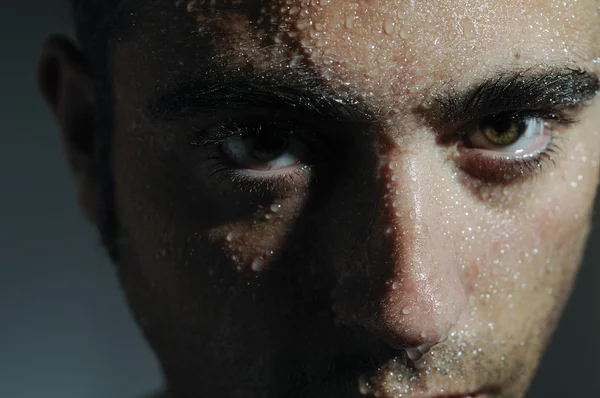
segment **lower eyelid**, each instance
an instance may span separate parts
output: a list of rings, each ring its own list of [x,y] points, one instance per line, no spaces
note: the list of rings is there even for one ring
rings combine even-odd
[[[555,155],[559,150],[558,145],[553,138],[547,147],[535,153],[524,156],[503,156],[487,154],[480,150],[465,147],[459,148],[455,161],[461,169],[472,177],[489,182],[506,184],[518,181],[535,176],[547,169],[555,166]]]
[[[256,171],[254,170],[239,169],[217,156],[205,157],[200,166],[206,171],[204,174],[208,184],[214,183],[218,185],[219,190],[240,193],[249,193],[263,195],[285,195],[286,192],[295,192],[299,190],[306,189],[312,180],[313,172],[313,168],[307,165],[303,165],[298,167],[291,167],[271,172]]]

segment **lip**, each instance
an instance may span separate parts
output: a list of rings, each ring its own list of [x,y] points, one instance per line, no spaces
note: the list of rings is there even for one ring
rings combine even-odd
[[[484,398],[484,394],[490,393],[494,391],[494,389],[483,389],[469,393],[462,393],[446,395],[438,395],[430,398]]]

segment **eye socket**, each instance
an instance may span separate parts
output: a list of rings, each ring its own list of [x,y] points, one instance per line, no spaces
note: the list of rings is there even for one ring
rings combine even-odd
[[[201,160],[204,165],[207,181],[219,184],[219,189],[233,190],[253,194],[288,194],[292,192],[303,192],[314,180],[316,172],[329,164],[332,153],[331,145],[324,137],[322,126],[310,120],[300,120],[282,113],[261,114],[244,115],[214,125],[194,134],[191,144],[205,149]]]
[[[259,131],[257,134],[234,135],[227,138],[221,142],[220,147],[221,151],[232,161],[241,168],[259,171],[273,171],[280,170],[295,166],[300,164],[306,160],[309,150],[308,146],[291,134],[277,133],[267,133]]]
[[[526,111],[498,113],[486,117],[476,123],[470,124],[461,129],[456,160],[458,166],[470,176],[483,181],[497,183],[509,183],[514,180],[532,176],[541,171],[546,164],[555,165],[554,155],[560,150],[557,142],[562,135],[563,131],[576,122],[568,112],[554,112],[550,110],[540,109]]]
[[[494,152],[500,155],[519,155],[521,156],[530,155],[543,150],[547,147],[552,137],[548,132],[547,123],[542,117],[517,115],[503,114],[491,115],[487,117],[470,133],[465,136],[465,145],[470,148],[477,149],[487,152]]]

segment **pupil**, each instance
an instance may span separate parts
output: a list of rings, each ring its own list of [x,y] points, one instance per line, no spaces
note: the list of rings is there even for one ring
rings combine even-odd
[[[280,156],[283,151],[287,148],[289,141],[288,137],[281,135],[274,135],[268,136],[264,135],[260,135],[255,138],[247,139],[247,146],[251,154],[256,160],[263,161],[268,161]]]
[[[508,134],[512,135],[519,136],[525,131],[526,127],[526,123],[524,119],[519,120],[515,120],[514,118],[501,115],[491,120],[490,127],[497,133],[496,135],[500,137]]]

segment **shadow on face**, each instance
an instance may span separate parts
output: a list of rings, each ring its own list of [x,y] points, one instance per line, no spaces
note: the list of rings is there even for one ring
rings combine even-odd
[[[452,1],[425,2],[308,0],[294,2],[196,1],[151,5],[124,11],[108,42],[105,89],[110,93],[110,111],[103,113],[94,68],[73,46],[59,37],[48,42],[40,66],[40,85],[62,128],[67,155],[79,183],[81,202],[90,221],[97,224],[113,213],[116,233],[111,242],[118,252],[118,269],[133,312],[160,360],[171,389],[176,397],[336,397],[369,396],[384,397],[523,396],[568,293],[585,241],[598,175],[597,89],[598,23],[596,1],[515,3]],[[93,165],[100,163],[111,173],[100,178]],[[109,114],[111,136],[99,138],[104,129]]]

